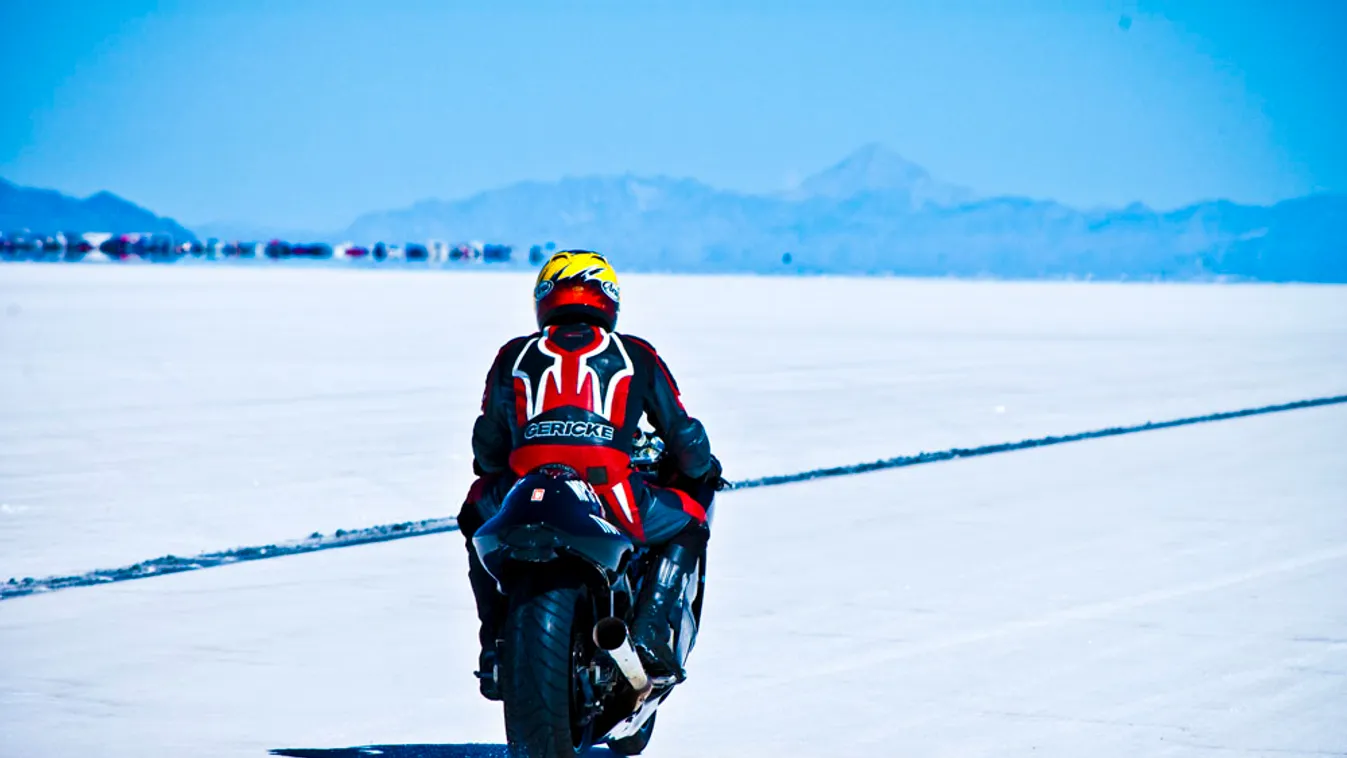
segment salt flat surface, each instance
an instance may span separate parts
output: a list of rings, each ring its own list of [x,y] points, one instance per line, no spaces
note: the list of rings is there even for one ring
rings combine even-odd
[[[727,495],[717,513],[705,627],[689,681],[662,712],[651,756],[1066,756],[1347,755],[1347,408],[1338,406]],[[529,328],[528,279],[519,275],[352,271],[3,265],[0,278],[0,577],[64,572],[453,512],[469,479],[467,438],[485,368],[500,341]],[[1147,286],[631,276],[624,279],[623,327],[660,346],[734,478],[1347,392],[1347,299],[1342,288]],[[437,758],[486,754],[457,744],[501,742],[500,709],[475,695],[475,625],[460,536],[449,534],[19,599],[0,603],[0,756],[261,756],[270,748],[432,743]]]
[[[1339,406],[731,495],[722,501],[712,545],[705,628],[687,684],[663,710],[650,756],[1072,756],[1347,755],[1347,514],[1338,495],[1347,490],[1347,410]],[[373,744],[444,744],[434,758],[487,755],[459,744],[503,742],[499,709],[477,697],[473,680],[475,628],[460,538],[442,535],[7,601],[0,611],[0,753],[7,756],[261,756],[271,748],[334,748]]]
[[[468,439],[486,368],[502,341],[533,328],[527,274],[308,269],[10,264],[0,274],[0,578],[72,573],[173,553],[181,555],[381,523],[453,515],[471,478]],[[705,421],[731,478],[745,478],[931,450],[1241,408],[1347,391],[1347,289],[1340,287],[988,283],[880,279],[627,276],[621,327],[655,342],[671,363],[691,411]]]

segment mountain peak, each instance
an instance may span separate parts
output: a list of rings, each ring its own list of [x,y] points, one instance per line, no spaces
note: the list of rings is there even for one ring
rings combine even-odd
[[[907,160],[897,153],[876,142],[872,142],[861,146],[843,159],[834,169],[845,168],[855,171],[862,171],[871,176],[878,177],[898,175],[914,178],[929,178],[928,172],[920,166]]]
[[[8,229],[28,229],[35,233],[48,234],[64,231],[121,233],[138,232],[166,232],[181,240],[194,239],[192,233],[169,218],[158,217],[153,213],[108,191],[100,191],[83,200],[65,195],[55,190],[25,187],[0,180],[0,189],[4,189],[4,202],[0,204],[0,231]]]
[[[955,205],[972,199],[973,195],[969,190],[940,182],[932,177],[925,169],[878,143],[868,143],[855,150],[838,163],[806,179],[794,195],[803,198],[845,199],[866,193],[889,193],[906,194],[914,210],[926,205]]]
[[[106,190],[101,190],[87,197],[83,202],[91,207],[108,208],[114,208],[130,206],[140,211],[139,207],[111,192]]]

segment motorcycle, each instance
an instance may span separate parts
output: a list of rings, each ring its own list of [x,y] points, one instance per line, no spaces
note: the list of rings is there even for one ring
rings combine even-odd
[[[601,743],[619,755],[638,755],[650,742],[658,709],[682,678],[647,674],[627,632],[636,612],[636,599],[658,554],[645,549],[606,519],[601,498],[573,468],[556,464],[542,466],[520,478],[510,489],[497,513],[474,534],[475,549],[509,603],[496,667],[494,674],[503,700],[508,746],[513,757],[554,758],[579,755]],[[704,560],[672,613],[675,645],[681,667],[694,645],[700,620],[705,574]],[[653,435],[640,434],[633,457],[634,475],[665,483],[677,476],[662,461],[663,443]]]

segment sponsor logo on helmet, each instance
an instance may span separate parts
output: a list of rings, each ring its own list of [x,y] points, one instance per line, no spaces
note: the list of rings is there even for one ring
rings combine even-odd
[[[535,300],[541,300],[547,296],[554,288],[554,283],[550,280],[543,280],[538,283],[535,290]]]
[[[605,280],[601,282],[601,287],[603,291],[609,298],[615,302],[619,302],[620,291],[618,285],[613,282]]]

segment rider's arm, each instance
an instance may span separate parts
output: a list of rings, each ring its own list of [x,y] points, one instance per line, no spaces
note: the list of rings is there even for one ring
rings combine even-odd
[[[712,465],[711,449],[706,432],[700,421],[689,416],[682,403],[677,385],[664,361],[650,344],[641,339],[628,337],[626,338],[647,356],[651,370],[647,372],[650,384],[644,411],[655,431],[664,441],[668,451],[673,454],[681,471],[690,478],[699,479],[706,475]]]
[[[481,412],[474,424],[472,435],[472,447],[474,455],[474,471],[480,475],[500,473],[508,469],[513,445],[510,413],[513,407],[513,380],[509,373],[520,340],[514,340],[501,348],[488,374],[483,394]]]

